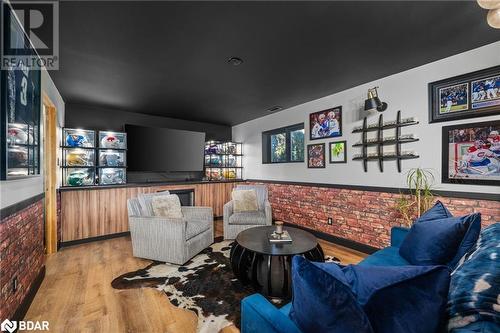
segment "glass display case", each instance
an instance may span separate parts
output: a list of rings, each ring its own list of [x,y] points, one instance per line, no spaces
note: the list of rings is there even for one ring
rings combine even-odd
[[[40,96],[41,78],[40,70],[34,67],[27,67],[18,61],[14,63],[6,63],[0,72],[0,151],[2,152],[0,160],[0,180],[6,180],[39,175],[40,171],[39,158],[40,160],[39,133],[41,100]],[[24,48],[25,42],[25,33],[17,20],[12,20],[10,9],[3,13],[6,24],[1,23],[6,30],[2,33],[9,37],[10,45],[23,45],[20,49],[26,57],[36,55],[36,51],[30,47]]]
[[[205,180],[233,180],[242,179],[242,143],[229,142],[210,141],[205,143],[205,154],[204,158],[205,170]]]
[[[95,166],[95,152],[93,149],[71,148],[63,148],[63,165],[67,167],[73,167],[80,166],[78,167],[87,166]]]
[[[74,129],[64,128],[63,131],[63,147],[74,148],[78,147],[81,148],[95,148],[95,131],[91,130],[78,129]]]
[[[95,168],[63,168],[63,186],[88,186],[95,185]]]
[[[124,168],[99,168],[99,184],[101,185],[124,184],[126,183],[126,169]]]
[[[127,149],[126,133],[119,132],[105,131],[99,131],[99,148],[112,149]]]
[[[99,154],[98,165],[102,167],[125,167],[126,165],[126,155],[125,151],[114,150],[110,149],[105,149],[107,150],[99,150]]]

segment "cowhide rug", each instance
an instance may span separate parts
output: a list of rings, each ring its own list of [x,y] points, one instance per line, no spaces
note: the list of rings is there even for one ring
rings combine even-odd
[[[194,311],[198,317],[198,327],[197,332],[202,333],[218,332],[223,328],[232,324],[238,327],[240,326],[240,303],[243,298],[256,292],[252,287],[243,285],[233,274],[230,264],[229,257],[231,241],[224,241],[219,237],[216,242],[182,266],[167,263],[155,262],[142,269],[124,274],[112,280],[112,287],[116,289],[128,289],[146,287],[151,287],[164,291],[170,302],[178,307]],[[336,258],[326,256],[324,260],[339,262]],[[273,299],[273,304],[280,305],[280,301]]]

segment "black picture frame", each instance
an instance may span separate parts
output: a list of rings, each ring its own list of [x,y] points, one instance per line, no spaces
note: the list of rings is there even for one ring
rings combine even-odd
[[[347,163],[347,141],[345,140],[341,141],[334,141],[329,143],[329,162],[330,164],[343,163]],[[343,154],[343,160],[341,161],[333,161],[332,158],[332,146],[335,144],[339,144],[337,143],[342,143],[344,147]]]
[[[314,112],[309,114],[309,137],[310,141],[315,140],[325,139],[337,137],[342,137],[342,106],[337,106],[332,108],[331,108],[320,111]],[[332,111],[338,118],[337,123],[338,121],[338,131],[331,134],[317,136],[312,134],[317,130],[314,129],[318,119],[321,115],[326,118],[327,118]]]
[[[308,144],[307,147],[307,164],[308,168],[325,168],[326,166],[325,150],[326,146],[325,143],[319,143],[315,144]],[[311,157],[312,149],[312,148],[316,147],[321,147],[320,153],[319,157],[321,162],[322,160],[322,164],[316,165],[312,164],[311,161],[312,155]]]
[[[447,126],[442,127],[442,183],[468,184],[483,185],[500,186],[500,179],[488,179],[486,175],[484,178],[479,178],[474,173],[472,178],[466,177],[457,177],[450,175],[450,163],[453,161],[458,169],[459,165],[459,151],[463,151],[468,146],[474,145],[473,141],[478,140],[478,132],[484,142],[485,136],[493,130],[500,130],[500,120],[493,121],[490,121]],[[457,135],[463,136],[463,139],[458,139]],[[450,148],[453,143],[453,151],[450,151]],[[496,158],[494,154],[492,158],[498,159],[498,153]],[[459,132],[451,133],[454,131],[458,131]]]
[[[429,83],[428,87],[429,109],[429,123],[443,122],[456,120],[500,114],[500,65],[489,68],[457,76]],[[493,79],[494,89],[498,89],[495,97],[488,100],[493,95],[488,92],[483,85],[488,78]],[[442,112],[443,107],[441,103],[446,95],[451,104],[446,106],[451,110]],[[450,93],[450,89],[455,89],[455,94]],[[476,100],[483,97],[487,100]],[[455,97],[458,92],[460,97]],[[466,92],[465,96],[462,94]]]

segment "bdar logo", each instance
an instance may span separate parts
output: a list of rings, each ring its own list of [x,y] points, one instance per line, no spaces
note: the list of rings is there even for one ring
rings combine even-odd
[[[11,333],[13,333],[17,328],[17,322],[15,321],[10,321],[9,319],[5,319],[0,325],[1,332],[2,331],[7,331]]]

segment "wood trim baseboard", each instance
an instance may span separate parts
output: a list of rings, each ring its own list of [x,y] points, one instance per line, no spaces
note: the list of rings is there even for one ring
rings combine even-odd
[[[24,318],[30,306],[44,279],[46,271],[45,264],[40,270],[37,276],[34,281],[33,281],[27,294],[22,301],[12,316],[11,320],[16,321],[22,321]]]
[[[1,209],[0,212],[0,221],[18,212],[31,205],[32,204],[37,202],[45,197],[45,193],[41,193],[39,194],[21,201]]]
[[[409,190],[406,188],[380,187],[372,186],[355,185],[337,184],[322,183],[302,182],[272,180],[255,179],[248,179],[245,181],[249,182],[283,184],[301,186],[343,189],[374,192],[397,193],[410,194]],[[462,192],[456,191],[432,190],[433,194],[437,196],[457,198],[483,200],[500,201],[500,194],[490,193]]]
[[[381,249],[354,241],[315,230],[295,224],[287,222],[284,222],[284,225],[287,226],[297,228],[309,232],[318,238],[339,245],[361,252],[368,254],[372,254]]]
[[[63,242],[59,242],[58,245],[58,250],[63,247],[66,247],[81,244],[98,241],[128,236],[131,235],[129,231],[125,232],[111,234],[100,236],[92,237],[81,239]]]

